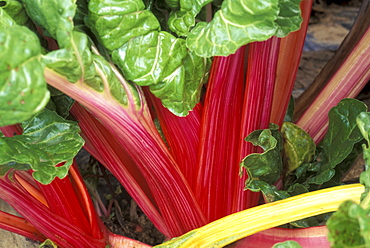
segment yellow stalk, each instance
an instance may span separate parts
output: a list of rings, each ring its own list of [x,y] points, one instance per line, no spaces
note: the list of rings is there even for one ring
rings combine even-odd
[[[365,192],[363,184],[353,184],[348,185],[334,187],[307,193],[299,195],[282,200],[262,205],[239,212],[225,217],[197,229],[195,229],[177,238],[171,240],[161,245],[154,247],[182,247],[212,248],[223,247],[240,239],[264,230],[308,217],[330,212],[336,211],[341,203],[347,200],[351,200],[359,204],[361,193]]]

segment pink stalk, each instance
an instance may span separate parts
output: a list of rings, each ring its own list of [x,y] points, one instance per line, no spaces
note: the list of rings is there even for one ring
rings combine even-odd
[[[71,113],[75,118],[79,120],[79,125],[81,129],[81,134],[85,141],[84,148],[109,170],[123,181],[124,181],[125,188],[145,213],[152,221],[155,226],[165,235],[169,235],[166,224],[158,211],[158,207],[147,183],[145,179],[125,150],[121,148],[120,144],[116,137],[109,132],[105,126],[104,126],[83,107],[77,103],[71,108]]]
[[[190,188],[173,158],[158,133],[151,119],[148,109],[142,96],[141,90],[136,89],[139,94],[139,99],[134,99],[134,93],[130,92],[130,86],[120,77],[123,86],[127,94],[128,106],[123,106],[111,95],[109,86],[103,73],[101,73],[105,90],[102,92],[98,92],[89,87],[80,80],[73,84],[69,82],[62,76],[46,68],[45,73],[46,80],[49,84],[65,93],[82,104],[97,118],[103,123],[112,134],[116,136],[123,149],[125,149],[146,179],[160,210],[162,216],[168,226],[169,234],[170,237],[177,236],[185,232],[205,224],[205,219],[194,197]],[[123,178],[117,177],[125,187]]]
[[[156,98],[151,94],[149,93],[155,108],[155,111],[159,119],[161,126],[163,132],[169,147],[170,151],[191,188],[194,192],[196,188],[197,181],[196,181],[198,169],[197,166],[197,159],[199,143],[201,114],[202,110],[202,106],[199,102],[190,113],[185,117],[179,117],[174,115],[161,104],[160,100]]]
[[[292,229],[274,228],[259,232],[236,242],[235,245],[231,245],[231,247],[236,248],[271,248],[275,243],[283,242],[288,240],[292,240],[297,242],[304,248],[320,247],[321,248],[330,248],[330,244],[327,238],[327,228],[324,226],[320,226],[318,227],[314,227],[298,229]]]
[[[275,84],[276,70],[280,40],[279,38],[273,37],[268,40],[261,42],[256,42],[249,44],[247,73],[243,112],[241,123],[242,123],[240,140],[240,147],[239,162],[246,156],[254,152],[260,152],[250,143],[243,140],[252,132],[258,129],[264,129],[268,128],[269,124],[272,105],[272,101]],[[244,189],[244,184],[247,176],[244,171],[242,178],[238,182],[234,202],[234,211],[238,211],[257,205],[259,197],[259,193],[253,193],[249,191],[245,192]]]
[[[357,96],[362,89],[368,82],[370,78],[370,27],[369,27],[359,42],[346,59],[339,70],[335,73],[326,86],[315,99],[296,123],[299,126],[311,135],[317,145],[322,140],[328,128],[328,114],[330,109],[335,106],[344,98],[353,98]]]
[[[270,119],[270,123],[274,123],[281,126],[287,110],[294,85],[298,69],[306,35],[311,12],[312,6],[312,0],[303,0],[300,4],[303,21],[299,30],[289,34],[289,35],[281,39],[277,69],[276,70],[276,79],[271,114]]]
[[[113,233],[109,233],[108,239],[109,239],[110,248],[148,248],[152,247],[152,246],[142,243],[136,240],[130,239]]]
[[[242,101],[242,94],[244,86],[243,81],[243,75],[245,47],[243,47],[234,54],[227,57],[215,57],[213,62],[205,99],[201,125],[201,129],[198,166],[199,166],[196,195],[202,209],[206,215],[208,221],[213,221],[226,215],[232,213],[233,194],[236,186],[238,175],[240,158],[238,152],[241,109]]]

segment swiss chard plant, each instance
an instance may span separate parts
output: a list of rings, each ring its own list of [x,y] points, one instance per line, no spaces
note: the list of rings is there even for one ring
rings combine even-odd
[[[298,247],[298,243],[320,247],[329,246],[324,225],[330,213],[336,210],[341,202],[348,200],[328,222],[328,227],[335,231],[329,235],[329,241],[341,248],[349,229],[340,230],[340,221],[350,221],[359,231],[353,242],[368,244],[367,223],[369,177],[364,172],[361,181],[366,187],[360,205],[361,184],[342,186],[341,178],[362,153],[368,161],[369,124],[366,104],[354,99],[370,79],[370,0],[364,0],[354,25],[335,55],[304,94],[292,105],[291,95],[307,29],[312,1],[255,0],[194,1],[188,0],[132,0],[128,1],[80,0],[10,0],[0,2],[0,166],[0,197],[13,206],[23,218],[0,212],[0,227],[42,242],[46,240],[61,247],[145,247],[149,246],[113,233],[104,226],[86,188],[74,158],[82,147],[110,171],[119,181],[160,232],[171,240],[158,246],[169,247],[221,247],[238,240],[234,245],[244,247],[269,247],[279,242],[275,247]],[[291,229],[271,228],[284,225]]]

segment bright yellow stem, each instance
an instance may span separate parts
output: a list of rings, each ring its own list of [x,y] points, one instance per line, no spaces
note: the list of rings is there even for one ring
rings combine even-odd
[[[330,212],[336,211],[341,203],[347,200],[351,200],[357,203],[360,201],[360,196],[364,191],[363,185],[359,184],[350,184],[352,185],[339,186],[316,191],[303,194],[282,200],[262,205],[239,212],[225,217],[197,229],[191,231],[177,238],[171,240],[161,245],[154,247],[188,247],[186,248],[195,247],[199,248],[206,247],[222,247],[233,242],[245,237],[264,230],[308,217]]]

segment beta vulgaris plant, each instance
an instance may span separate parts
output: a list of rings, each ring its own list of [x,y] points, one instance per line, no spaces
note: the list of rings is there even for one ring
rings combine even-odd
[[[113,233],[107,229],[99,218],[74,158],[82,146],[115,176],[152,222],[169,240],[157,247],[221,247],[234,242],[234,247],[272,247],[315,247],[370,245],[368,212],[370,208],[368,189],[370,182],[369,171],[364,172],[360,184],[342,185],[341,179],[362,152],[368,167],[370,161],[370,116],[364,103],[354,99],[370,79],[370,0],[364,0],[352,29],[336,53],[306,92],[297,99],[294,106],[291,96],[308,24],[312,1],[254,0],[195,1],[187,0],[140,0],[120,1],[86,0],[25,1],[0,1],[0,127],[0,197],[11,205],[22,217],[0,212],[0,227],[35,240],[66,247],[151,247],[145,244]],[[344,200],[343,206],[329,218]]]

